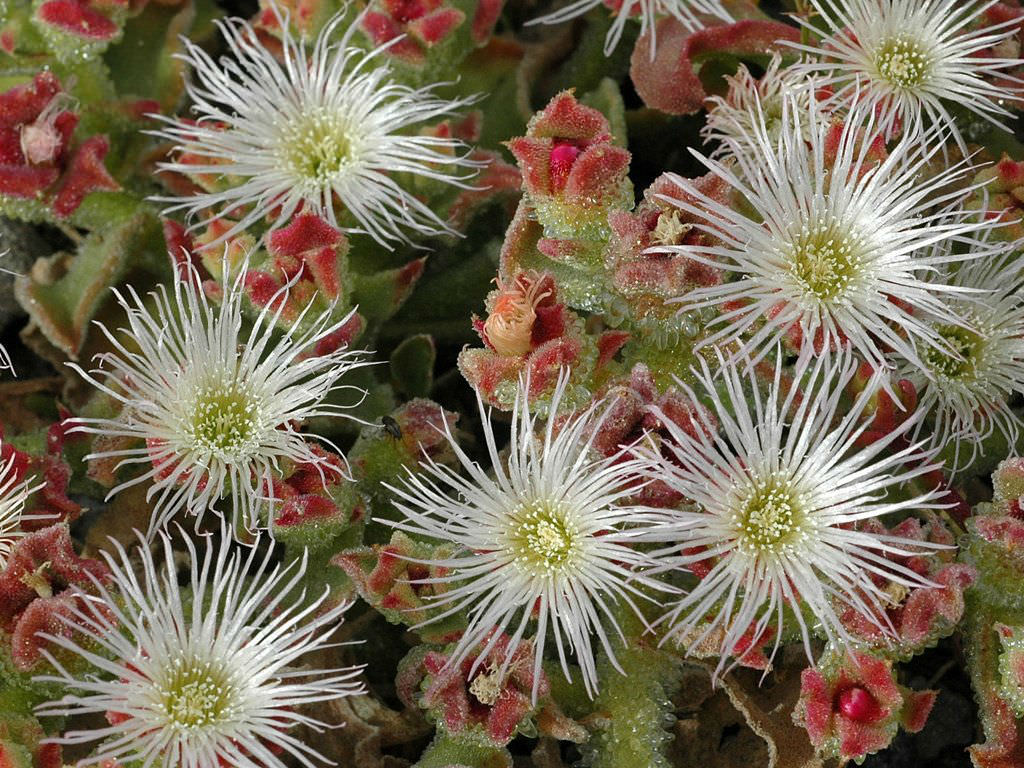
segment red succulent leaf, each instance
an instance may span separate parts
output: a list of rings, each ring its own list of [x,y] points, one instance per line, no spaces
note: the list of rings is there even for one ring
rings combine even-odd
[[[66,217],[75,211],[87,195],[98,190],[119,190],[120,185],[108,172],[103,162],[109,148],[109,142],[106,136],[94,136],[84,141],[73,156],[60,184],[52,207],[58,216]]]
[[[552,392],[559,377],[564,369],[571,369],[575,367],[582,353],[582,345],[579,340],[567,337],[560,337],[547,342],[538,347],[527,359],[526,370],[530,386],[528,396],[531,399],[543,396]]]
[[[465,21],[465,15],[456,8],[439,8],[438,10],[423,16],[408,23],[408,32],[414,38],[419,40],[428,47],[435,45],[447,38],[450,33]]]
[[[570,91],[563,91],[554,97],[544,109],[533,117],[528,126],[526,136],[513,139],[506,144],[517,160],[523,175],[523,184],[526,191],[533,196],[558,196],[581,205],[594,205],[619,186],[626,175],[630,158],[629,152],[612,144],[610,127],[605,117],[597,110],[580,104]]]
[[[1000,463],[992,475],[993,491],[993,503],[999,513],[1009,515],[1015,518],[1024,520],[1024,509],[1022,509],[1022,499],[1024,499],[1024,458],[1016,457],[1009,457]]]
[[[0,194],[29,199],[36,197],[39,193],[53,184],[59,176],[59,171],[54,168],[10,167],[0,166]]]
[[[707,94],[697,73],[696,60],[716,55],[739,56],[761,56],[778,48],[780,40],[799,41],[799,32],[794,26],[769,20],[747,19],[732,23],[715,24],[692,32],[673,16],[664,16],[657,24],[653,34],[649,31],[638,39],[632,55],[630,74],[637,91],[647,105],[670,114],[692,114],[703,108]],[[656,35],[657,44],[653,58],[650,51]]]
[[[389,544],[359,547],[342,551],[331,559],[331,564],[341,569],[351,579],[358,594],[393,623],[417,624],[427,619],[431,613],[430,598],[448,591],[444,583],[431,583],[429,579],[445,576],[447,570],[438,566],[425,565],[424,561],[449,555],[451,551],[443,545],[433,546],[414,541],[400,532],[395,532]],[[418,630],[421,634],[433,640],[445,638],[448,630],[444,622]]]
[[[303,494],[287,499],[278,512],[274,520],[274,527],[285,527],[313,523],[347,521],[347,517],[330,498],[317,494]]]
[[[419,705],[433,712],[447,732],[455,735],[479,728],[492,745],[501,746],[508,743],[516,734],[521,723],[536,710],[530,699],[534,686],[531,642],[521,642],[509,656],[509,637],[500,634],[483,658],[479,657],[490,638],[484,641],[457,666],[451,666],[447,653],[432,650],[425,653],[412,670],[407,670],[407,676],[411,678],[416,674],[427,679]],[[538,697],[545,705],[555,707],[549,699],[550,685],[542,670],[536,686]]]
[[[38,597],[58,594],[72,585],[88,592],[93,589],[93,577],[103,582],[109,581],[109,569],[99,560],[78,557],[74,552],[67,525],[55,525],[39,531],[30,533],[16,542],[6,565],[0,573],[0,627],[11,632],[22,612]]]
[[[522,177],[517,167],[504,161],[497,153],[481,150],[474,150],[471,154],[471,158],[486,163],[485,168],[477,178],[477,183],[470,189],[461,190],[448,209],[448,224],[458,230],[464,228],[475,211],[494,200],[507,200],[509,215],[520,197]]]
[[[631,338],[631,333],[624,331],[613,331],[604,331],[597,340],[598,350],[598,359],[595,368],[600,370],[613,360],[614,357]]]
[[[471,36],[479,46],[487,42],[500,15],[504,4],[504,0],[478,0],[477,7],[471,25]]]
[[[82,596],[67,590],[60,594],[47,597],[40,597],[32,601],[20,615],[11,634],[12,659],[16,668],[23,671],[31,670],[43,659],[41,649],[48,645],[49,641],[36,634],[41,633],[61,637],[71,638],[74,633],[73,627],[68,623],[74,620],[74,609],[82,607],[83,600]]]
[[[0,466],[11,464],[15,483],[27,482],[32,486],[41,486],[27,500],[24,511],[23,529],[29,531],[35,530],[61,522],[70,523],[81,514],[83,508],[68,497],[67,492],[71,476],[70,467],[60,454],[64,444],[64,433],[72,425],[66,420],[52,426],[48,433],[47,452],[40,456],[18,450],[10,443],[0,444]]]
[[[409,455],[419,458],[426,456],[437,457],[448,448],[448,443],[445,437],[445,428],[453,429],[459,417],[458,413],[446,410],[432,401],[420,397],[409,401],[392,413],[392,417],[398,425],[402,435],[400,439]]]
[[[77,37],[92,41],[104,41],[113,39],[119,32],[119,26],[107,16],[97,10],[87,0],[48,0],[39,6],[36,15],[39,20]]]

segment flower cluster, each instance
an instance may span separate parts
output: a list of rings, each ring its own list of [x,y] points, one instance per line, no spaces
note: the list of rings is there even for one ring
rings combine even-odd
[[[542,0],[530,9],[496,0],[268,0],[248,19],[195,0],[39,0],[7,3],[0,28],[0,254],[0,343],[0,506],[0,766],[245,768],[350,764],[665,766],[716,750],[732,765],[792,752],[794,764],[859,761],[907,730],[925,751],[947,691],[915,690],[906,663],[941,690],[946,672],[965,658],[985,741],[969,748],[976,767],[1018,765],[1024,750],[1024,204],[1024,147],[1008,127],[1024,106],[1024,12],[1015,0],[799,0],[788,16],[750,0]]]

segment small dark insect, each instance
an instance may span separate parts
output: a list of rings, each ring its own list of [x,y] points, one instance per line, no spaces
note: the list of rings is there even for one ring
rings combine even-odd
[[[390,416],[385,415],[381,417],[381,426],[392,438],[397,440],[402,438],[403,434],[400,426],[396,420]]]

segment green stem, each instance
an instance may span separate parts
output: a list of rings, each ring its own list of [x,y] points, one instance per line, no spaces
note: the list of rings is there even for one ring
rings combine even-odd
[[[592,754],[591,768],[620,768],[627,766],[650,768],[671,768],[665,749],[672,737],[667,727],[674,709],[670,699],[682,680],[682,664],[667,652],[651,648],[635,647],[617,653],[617,659],[625,674],[618,672],[605,660],[599,672],[601,689],[594,703],[594,710],[590,720],[598,728],[584,749]]]
[[[427,748],[413,768],[449,768],[456,765],[468,768],[510,768],[512,764],[511,754],[503,748],[461,741],[440,732]]]

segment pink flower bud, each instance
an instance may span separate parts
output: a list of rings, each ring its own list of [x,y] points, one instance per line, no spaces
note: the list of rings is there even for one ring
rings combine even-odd
[[[884,712],[870,692],[858,685],[841,691],[837,699],[837,708],[842,715],[857,723],[870,723],[884,716]]]

